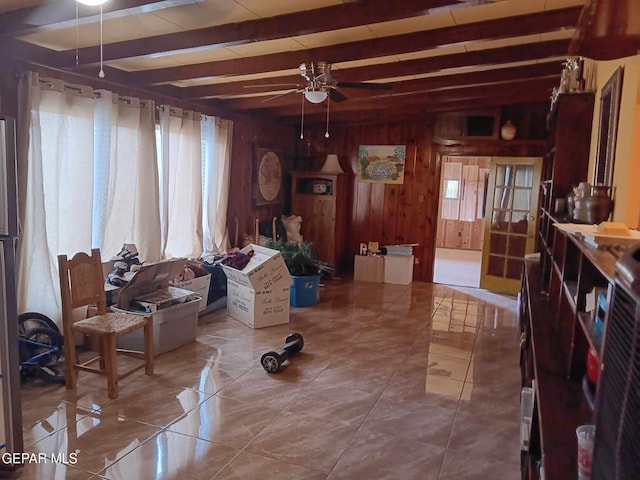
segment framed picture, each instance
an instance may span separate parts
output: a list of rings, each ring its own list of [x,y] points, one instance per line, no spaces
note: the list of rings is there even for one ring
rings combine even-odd
[[[283,186],[283,175],[282,154],[279,150],[260,147],[257,147],[255,156],[253,180],[254,184],[254,197],[256,206],[276,204],[282,202]]]
[[[594,185],[604,185],[611,186],[613,182],[613,175],[620,105],[621,99],[623,76],[624,68],[619,66],[603,87],[601,92],[599,121],[594,180]]]
[[[404,180],[404,170],[406,147],[403,145],[359,145],[359,153],[357,175],[358,182],[403,184]]]

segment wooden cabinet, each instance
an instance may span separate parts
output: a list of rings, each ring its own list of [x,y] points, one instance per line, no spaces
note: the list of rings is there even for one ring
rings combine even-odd
[[[547,117],[548,135],[548,151],[544,158],[540,192],[540,209],[538,222],[538,249],[545,254],[541,256],[543,273],[546,279],[550,273],[550,258],[554,237],[552,226],[554,222],[564,220],[566,209],[556,209],[556,200],[565,201],[567,196],[580,182],[588,180],[588,168],[594,101],[594,93],[575,93],[571,94],[560,94],[554,108]]]
[[[341,174],[328,174],[321,172],[292,172],[292,197],[291,208],[292,214],[302,216],[302,223],[301,232],[305,241],[313,242],[314,249],[320,260],[334,264],[337,272],[344,270],[349,257],[345,251],[345,243],[348,201],[348,187],[349,175],[345,173]]]
[[[550,273],[548,280],[542,275],[541,262],[528,259],[525,264],[521,294],[520,322],[521,328],[521,369],[523,386],[535,386],[535,399],[528,450],[522,454],[522,479],[541,479],[539,468],[542,462],[546,480],[562,480],[577,478],[577,453],[575,429],[580,425],[594,423],[598,412],[593,408],[596,394],[586,378],[587,352],[592,347],[599,361],[603,353],[602,330],[596,326],[596,317],[600,314],[597,304],[598,293],[604,292],[607,304],[611,298],[616,258],[607,251],[599,250],[554,227],[552,233],[554,240],[550,258]]]

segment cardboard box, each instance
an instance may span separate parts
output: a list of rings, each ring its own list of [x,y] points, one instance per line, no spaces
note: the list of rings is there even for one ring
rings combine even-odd
[[[243,286],[231,280],[228,280],[227,309],[229,314],[249,327],[256,329],[288,323],[290,311],[290,287],[283,287],[256,292],[256,291],[248,287]]]
[[[356,255],[354,258],[354,281],[361,281],[377,283],[382,283],[384,280],[384,274],[385,262],[383,256],[368,256]]]
[[[210,284],[211,274],[207,274],[207,275],[184,281],[175,283],[173,285],[179,288],[189,290],[198,294],[201,298],[199,305],[199,312],[204,311],[207,306],[208,297]]]
[[[252,328],[261,328],[281,324],[289,323],[290,301],[290,288],[292,279],[279,251],[251,244],[241,250],[244,254],[253,249],[254,254],[244,269],[239,270],[226,266],[222,266],[227,278],[227,311],[233,317]]]
[[[120,291],[117,304],[118,308],[124,310],[132,310],[130,302],[134,299],[142,299],[151,298],[155,295],[163,296],[162,291],[166,291],[170,285],[170,281],[181,273],[186,263],[186,259],[182,258],[178,258],[142,266],[133,277]],[[177,293],[178,297],[182,294]]]
[[[384,255],[384,283],[388,283],[404,285],[408,285],[412,283],[413,276],[414,256],[412,255]]]

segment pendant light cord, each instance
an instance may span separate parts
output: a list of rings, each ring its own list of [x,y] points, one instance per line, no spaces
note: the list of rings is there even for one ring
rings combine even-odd
[[[77,2],[75,4],[75,21],[76,19],[75,26],[76,41],[75,58],[75,66],[79,65],[79,6]]]
[[[98,75],[101,79],[105,77],[105,73],[103,67],[103,7],[101,3],[100,8],[100,69]]]
[[[328,131],[329,123],[329,116],[330,98],[328,94],[327,96],[327,110],[326,123],[326,127],[325,138],[329,138],[329,129]]]
[[[305,99],[304,95],[305,94],[301,95],[302,101],[302,107],[301,122],[301,126],[300,139],[303,139],[304,137],[304,109]]]

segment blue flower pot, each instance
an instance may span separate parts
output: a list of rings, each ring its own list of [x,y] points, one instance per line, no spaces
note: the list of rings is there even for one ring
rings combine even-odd
[[[318,294],[320,275],[302,276],[291,276],[293,282],[290,291],[290,305],[294,307],[301,307],[315,305],[318,300]]]

